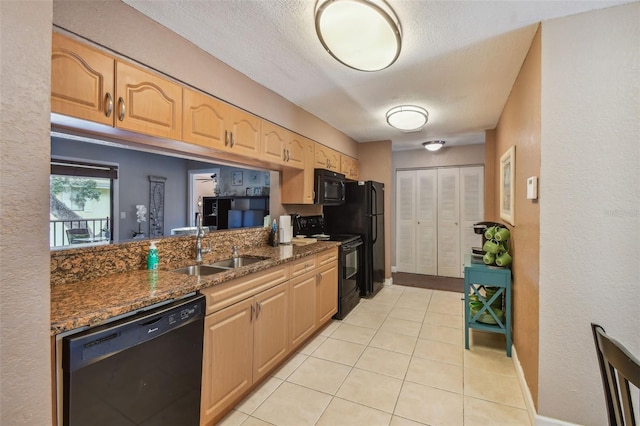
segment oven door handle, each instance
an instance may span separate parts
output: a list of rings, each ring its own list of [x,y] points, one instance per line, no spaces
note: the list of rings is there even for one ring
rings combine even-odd
[[[351,252],[356,250],[359,247],[363,245],[362,241],[357,241],[359,242],[352,243],[348,243],[344,245],[341,246],[341,247],[345,253]]]

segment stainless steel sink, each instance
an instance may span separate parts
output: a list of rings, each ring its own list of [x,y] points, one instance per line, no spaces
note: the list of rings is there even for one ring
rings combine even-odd
[[[258,262],[265,260],[261,258],[238,257],[236,258],[232,258],[226,259],[209,264],[211,266],[216,268],[231,269],[246,266]]]
[[[193,265],[191,266],[185,267],[177,269],[170,271],[173,272],[193,276],[204,276],[224,272],[230,268],[222,268],[213,266],[205,265]]]

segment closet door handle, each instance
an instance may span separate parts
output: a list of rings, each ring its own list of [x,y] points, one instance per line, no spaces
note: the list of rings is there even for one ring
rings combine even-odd
[[[105,96],[105,113],[106,117],[110,117],[111,114],[113,110],[113,99],[110,93],[108,91]]]

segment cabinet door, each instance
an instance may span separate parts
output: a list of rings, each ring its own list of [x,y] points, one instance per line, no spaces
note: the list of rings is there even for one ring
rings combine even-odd
[[[316,290],[317,272],[312,271],[290,281],[290,303],[291,307],[290,348],[296,347],[314,332],[316,328]]]
[[[313,144],[309,140],[292,132],[288,132],[288,139],[286,147],[286,154],[287,158],[286,163],[287,166],[299,169],[305,169],[305,157],[309,151],[308,146]]]
[[[321,168],[334,171],[340,171],[341,163],[340,153],[332,149],[322,145],[316,143],[314,148],[315,152],[314,168]]]
[[[438,181],[438,276],[461,277],[460,258],[460,235],[459,212],[459,168],[444,168],[437,171]]]
[[[334,261],[318,269],[317,278],[316,307],[317,327],[330,320],[333,315],[337,312],[338,294],[338,277],[337,262]]]
[[[227,107],[224,103],[206,95],[184,87],[183,92],[183,133],[182,140],[208,148],[217,149],[223,149],[225,141],[225,115]]]
[[[116,120],[116,127],[127,130],[176,140],[180,140],[182,136],[182,87],[174,83],[141,69],[116,60],[116,91],[117,101],[115,106]]]
[[[293,168],[284,168],[282,176],[281,189],[281,202],[284,204],[313,204],[314,200],[314,144],[311,140],[304,138],[302,143],[304,154],[304,167],[302,170]]]
[[[261,120],[258,118],[246,112],[233,107],[229,106],[227,120],[228,140],[225,145],[227,151],[256,159],[260,159],[261,151],[260,147],[261,133]]]
[[[113,126],[114,122],[114,74],[115,62],[114,58],[61,35],[53,32],[51,64],[51,108],[52,112]]]
[[[205,317],[205,322],[203,358],[203,372],[201,406],[201,424],[205,424],[215,418],[238,397],[252,385],[252,371],[253,337],[252,310],[254,302],[253,298],[243,301]]]
[[[286,150],[286,140],[288,131],[272,123],[263,120],[262,125],[262,131],[261,135],[262,139],[262,160],[272,162],[278,164],[285,164],[287,159]]]
[[[354,180],[358,180],[359,176],[359,163],[356,159],[349,157],[345,155],[341,155],[341,172],[348,178]]]
[[[289,342],[288,336],[289,318],[288,283],[282,283],[255,296],[256,310],[254,325],[254,346],[253,377],[254,383],[266,374],[288,354]]]

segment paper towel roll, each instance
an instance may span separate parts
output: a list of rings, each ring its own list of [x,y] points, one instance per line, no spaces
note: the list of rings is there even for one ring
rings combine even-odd
[[[283,215],[279,217],[279,242],[285,244],[290,243],[292,238],[293,230],[291,222],[291,215]]]

